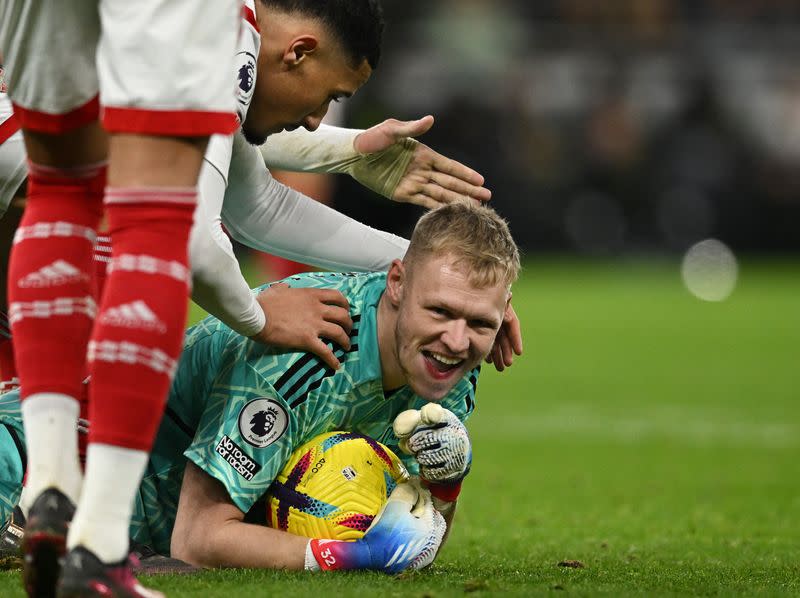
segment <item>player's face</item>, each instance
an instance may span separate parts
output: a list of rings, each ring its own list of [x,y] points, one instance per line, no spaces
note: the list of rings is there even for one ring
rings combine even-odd
[[[319,46],[314,52],[306,55],[300,63],[289,68],[283,62],[279,67],[262,53],[259,57],[255,89],[243,128],[244,137],[251,143],[262,144],[270,134],[303,127],[311,131],[316,130],[327,112],[330,102],[352,96],[370,77],[372,70],[366,60],[355,68],[337,46]]]
[[[417,395],[431,401],[441,400],[466,373],[481,363],[491,350],[507,306],[508,291],[502,283],[489,287],[478,287],[470,281],[465,267],[454,264],[451,256],[445,255],[415,262],[402,283],[402,296],[399,302],[396,326],[396,358],[407,382]]]

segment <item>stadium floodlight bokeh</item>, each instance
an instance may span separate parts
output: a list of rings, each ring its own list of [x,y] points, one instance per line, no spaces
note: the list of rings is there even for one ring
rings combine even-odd
[[[707,301],[722,301],[728,298],[733,291],[736,285],[738,270],[738,263],[732,251],[723,243],[715,239],[707,239],[692,246],[683,257],[681,270],[684,283],[689,291],[698,298]]]

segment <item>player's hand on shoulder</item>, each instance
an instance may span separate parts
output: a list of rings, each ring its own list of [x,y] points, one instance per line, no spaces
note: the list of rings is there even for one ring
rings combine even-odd
[[[307,351],[316,355],[331,368],[337,369],[340,364],[333,351],[323,339],[332,341],[347,351],[350,347],[349,335],[353,324],[349,312],[348,300],[338,291],[330,289],[308,288],[293,288],[284,283],[271,285],[256,297],[266,316],[266,323],[263,329],[251,338],[268,345],[284,348]]]
[[[412,121],[389,119],[359,134],[354,141],[356,151],[366,154],[385,152],[386,156],[376,156],[374,160],[384,159],[407,163],[396,184],[386,195],[395,201],[411,203],[431,209],[450,202],[467,200],[488,201],[492,192],[484,187],[484,177],[474,170],[435,151],[426,145],[413,139],[429,130],[435,121],[431,115]]]
[[[523,350],[523,346],[520,322],[510,302],[505,311],[503,322],[497,335],[492,349],[486,359],[486,363],[492,363],[495,367],[497,371],[501,372],[513,364],[514,355],[521,355]]]
[[[388,499],[386,504],[362,538],[352,542],[333,540],[310,540],[306,556],[306,569],[316,570],[361,569],[379,570],[393,575],[407,569],[420,569],[432,563],[445,535],[446,524],[441,514],[434,508],[430,492],[420,486],[416,479],[398,485]]]

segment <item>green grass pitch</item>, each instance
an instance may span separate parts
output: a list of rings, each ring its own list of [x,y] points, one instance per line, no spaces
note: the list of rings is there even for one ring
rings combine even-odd
[[[172,596],[381,596],[424,597],[552,594],[625,596],[720,595],[800,595],[800,262],[744,262],[736,291],[726,303],[705,303],[691,297],[682,287],[677,262],[580,263],[572,261],[527,261],[523,277],[515,287],[514,302],[525,329],[525,355],[502,375],[485,368],[480,382],[476,414],[470,422],[475,458],[450,539],[435,565],[427,571],[393,577],[367,573],[324,575],[262,571],[214,571],[190,577],[151,577],[144,582]],[[0,574],[1,596],[23,596],[16,571]],[[569,560],[583,567],[558,566]]]

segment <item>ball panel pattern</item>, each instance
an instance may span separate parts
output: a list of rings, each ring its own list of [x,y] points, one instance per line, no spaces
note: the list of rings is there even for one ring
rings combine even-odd
[[[396,484],[409,476],[396,455],[372,438],[351,432],[333,432],[318,436],[297,449],[269,489],[267,496],[267,523],[272,527],[307,537],[354,540],[363,536]]]

